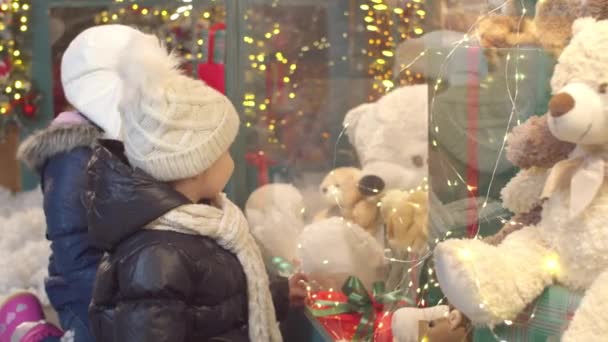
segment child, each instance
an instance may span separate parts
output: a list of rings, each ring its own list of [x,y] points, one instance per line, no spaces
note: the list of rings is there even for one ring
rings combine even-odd
[[[233,106],[227,98],[202,82],[183,76],[177,70],[177,61],[165,51],[154,35],[142,39],[133,39],[123,57],[118,60],[125,85],[121,107],[125,156],[119,142],[107,140],[95,149],[89,166],[90,192],[88,197],[90,233],[92,243],[108,253],[99,267],[90,313],[92,328],[97,341],[133,342],[188,341],[238,341],[273,342],[282,340],[276,319],[287,311],[289,301],[302,305],[306,295],[301,276],[285,280],[270,283],[262,258],[241,211],[221,193],[233,172],[234,164],[228,151],[239,129],[239,118]]]
[[[91,147],[97,139],[103,136],[117,137],[120,130],[120,116],[118,112],[118,95],[115,90],[120,88],[120,79],[115,67],[115,60],[119,51],[124,48],[132,35],[141,35],[139,31],[121,25],[109,25],[88,29],[75,38],[63,55],[62,80],[68,100],[81,112],[71,111],[62,113],[47,128],[32,135],[21,144],[18,154],[19,158],[39,173],[44,199],[44,209],[47,226],[47,237],[51,242],[51,255],[48,268],[49,275],[45,283],[46,292],[53,307],[57,312],[63,329],[72,332],[76,342],[95,341],[89,330],[88,311],[96,270],[104,252],[90,245],[87,234],[88,226],[85,208],[83,204],[86,181],[86,166],[91,156]],[[34,314],[24,312],[13,322],[24,323],[43,320]],[[16,298],[32,299],[25,295]]]

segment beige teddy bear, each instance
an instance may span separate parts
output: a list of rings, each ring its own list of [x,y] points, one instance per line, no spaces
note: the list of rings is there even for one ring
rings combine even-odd
[[[481,19],[476,29],[476,34],[482,47],[490,49],[489,55],[496,54],[496,49],[514,47],[520,45],[537,45],[542,47],[553,56],[558,57],[569,42],[572,35],[571,25],[578,18],[589,16],[599,19],[608,18],[608,1],[604,0],[541,0],[536,3],[535,16],[531,18],[524,16],[525,13],[516,14],[514,10],[507,10],[507,14],[490,15]],[[505,8],[514,8],[520,0],[510,0]],[[496,61],[496,58],[490,57],[490,61]]]
[[[380,207],[383,221],[385,225],[387,239],[391,248],[398,251],[408,250],[409,251],[417,252],[427,245],[428,235],[428,195],[427,191],[418,191],[410,192],[398,190],[389,190],[382,198]]]
[[[331,171],[324,179],[319,187],[324,199],[327,203],[328,207],[315,215],[314,220],[316,222],[331,217],[341,217],[360,226],[374,236],[379,228],[379,221],[378,198],[372,194],[367,194],[365,189],[362,190],[359,183],[362,177],[362,173],[360,169],[353,167],[341,167]]]
[[[544,200],[542,220],[535,226],[527,226],[511,234],[496,247],[475,239],[453,239],[439,243],[434,252],[437,278],[443,292],[452,305],[467,316],[476,325],[494,325],[513,319],[549,286],[558,283],[573,291],[585,292],[583,298],[562,338],[563,342],[586,341],[603,341],[608,335],[608,320],[603,310],[608,302],[608,292],[605,285],[608,280],[608,232],[605,227],[608,216],[605,209],[608,204],[608,184],[606,180],[606,168],[608,144],[608,100],[605,95],[608,87],[608,20],[597,21],[591,18],[582,18],[573,23],[573,38],[561,54],[551,81],[553,96],[549,104],[548,122],[551,133],[558,139],[577,144],[567,160],[559,161],[551,170],[542,192]]]

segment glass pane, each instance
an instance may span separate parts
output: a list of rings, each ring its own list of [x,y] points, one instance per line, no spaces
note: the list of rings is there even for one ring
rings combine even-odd
[[[416,301],[418,263],[428,254],[426,239],[427,196],[426,185],[428,150],[428,90],[423,72],[400,65],[410,51],[399,51],[400,42],[421,37],[429,23],[425,5],[420,1],[260,1],[243,1],[239,16],[239,78],[237,94],[242,113],[246,143],[247,190],[252,193],[247,203],[246,212],[253,230],[272,266],[285,273],[299,269],[311,275],[310,287],[320,296],[328,295],[324,291],[339,290],[350,276],[356,276],[370,291],[374,282],[384,282],[388,290],[400,289],[399,298]],[[410,226],[415,233],[407,234]]]
[[[179,53],[183,60],[183,69],[194,77],[198,77],[198,65],[207,63],[209,50],[209,31],[214,25],[225,22],[226,14],[224,3],[218,0],[211,0],[180,4],[169,0],[161,6],[158,1],[151,1],[149,6],[144,0],[134,4],[109,2],[106,6],[57,7],[51,8],[51,36],[53,68],[53,79],[54,110],[56,115],[69,105],[63,95],[61,86],[60,73],[61,60],[63,53],[73,39],[84,30],[95,25],[110,24],[122,24],[136,27],[144,32],[153,33],[159,36],[169,48]],[[225,59],[225,29],[220,29],[217,34],[214,61],[223,63]]]
[[[545,115],[551,93],[550,84],[557,48],[541,42],[531,29],[536,1],[386,0],[318,2],[302,0],[280,1],[244,1],[239,12],[239,85],[236,93],[242,110],[247,153],[249,203],[246,210],[253,229],[268,258],[282,271],[300,269],[311,274],[311,286],[321,298],[327,289],[340,289],[347,276],[358,276],[369,289],[373,281],[384,281],[388,289],[398,289],[415,303],[426,306],[445,302],[432,265],[433,248],[449,237],[472,237],[491,235],[514,215],[503,207],[501,192],[518,172],[518,163],[507,157],[507,134],[530,118]],[[353,241],[371,236],[383,254],[378,264],[374,248],[359,251]],[[265,184],[288,183],[294,187],[269,186]],[[367,225],[363,213],[374,217]],[[362,228],[367,235],[352,237]],[[562,22],[571,24],[566,14]],[[339,167],[356,167],[347,171]]]

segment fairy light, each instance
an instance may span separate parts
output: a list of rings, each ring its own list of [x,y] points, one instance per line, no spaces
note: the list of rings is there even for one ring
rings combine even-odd
[[[560,268],[559,263],[559,259],[557,255],[555,254],[550,254],[552,255],[547,256],[544,261],[544,268],[550,273],[548,274],[554,275],[558,273]]]

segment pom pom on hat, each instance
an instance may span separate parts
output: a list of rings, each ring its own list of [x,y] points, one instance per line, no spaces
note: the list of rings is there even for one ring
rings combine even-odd
[[[215,163],[229,148],[236,136],[239,126],[239,117],[234,107],[226,97],[201,81],[184,76],[177,68],[178,60],[163,47],[158,38],[152,35],[133,36],[128,46],[119,57],[119,73],[123,80],[124,86],[119,108],[123,118],[123,134],[126,155],[132,165],[146,171],[159,181],[170,181],[189,178],[198,175]]]
[[[82,114],[105,131],[107,137],[116,139],[120,137],[121,121],[118,106],[122,93],[122,83],[117,69],[118,65],[118,57],[127,46],[133,36],[143,36],[144,34],[137,30],[123,25],[105,25],[90,28],[79,34],[70,44],[64,53],[62,60],[61,73],[62,83],[67,100]]]
[[[168,53],[167,47],[163,45],[155,35],[142,35],[131,39],[128,44],[128,48],[118,55],[119,64],[117,66],[117,71],[124,84],[123,98],[128,102],[128,96],[133,95],[138,92],[146,92],[145,96],[162,96],[163,84],[172,79],[177,75],[182,74],[179,70],[179,58],[172,52]]]

